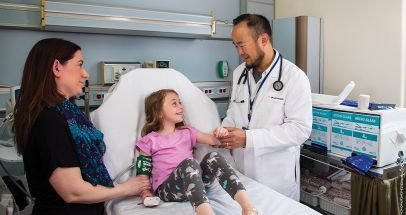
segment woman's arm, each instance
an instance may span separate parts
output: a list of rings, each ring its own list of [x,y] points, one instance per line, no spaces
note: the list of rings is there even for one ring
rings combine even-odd
[[[220,141],[214,136],[211,134],[209,134],[198,131],[197,134],[197,142],[210,145],[216,146],[221,145]]]
[[[111,199],[139,194],[143,190],[150,189],[150,184],[148,179],[141,177],[133,177],[124,183],[115,185],[115,187],[105,187],[100,185],[94,186],[88,182],[84,181],[81,175],[80,167],[76,167],[64,168],[59,167],[54,170],[49,179],[49,181],[52,186],[65,202],[70,203],[94,203],[103,202]]]

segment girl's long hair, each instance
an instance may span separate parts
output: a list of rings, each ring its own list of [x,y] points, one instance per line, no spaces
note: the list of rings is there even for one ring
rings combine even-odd
[[[172,93],[173,93],[177,95],[179,94],[174,90],[170,89],[161,89],[163,90],[156,91],[149,95],[145,100],[145,106],[146,122],[142,129],[141,136],[144,136],[153,131],[157,131],[161,130],[162,126],[161,118],[160,118],[162,111],[164,100],[167,94]],[[184,121],[175,124],[176,129],[177,127],[184,126]]]
[[[57,59],[61,64],[65,64],[69,60],[73,58],[75,52],[81,49],[78,45],[66,40],[54,38],[49,38],[41,40],[35,44],[29,53],[25,63],[23,73],[20,90],[20,95],[17,103],[14,109],[14,123],[13,127],[15,134],[14,138],[19,155],[23,153],[30,137],[31,129],[41,111],[48,105],[55,105],[65,100],[64,96],[57,91],[57,88],[52,66]]]

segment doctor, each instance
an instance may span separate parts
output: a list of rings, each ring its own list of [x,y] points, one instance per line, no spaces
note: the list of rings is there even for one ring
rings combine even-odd
[[[282,57],[280,53],[271,46],[271,29],[269,21],[263,16],[251,14],[242,14],[233,21],[232,39],[238,53],[245,61],[234,70],[233,77],[233,85],[231,99],[226,117],[221,124],[229,130],[229,135],[221,140],[223,147],[231,149],[238,170],[248,176],[295,200],[299,200],[300,166],[299,168],[300,145],[306,141],[310,135],[312,123],[312,106],[310,84],[306,74],[292,63]]]

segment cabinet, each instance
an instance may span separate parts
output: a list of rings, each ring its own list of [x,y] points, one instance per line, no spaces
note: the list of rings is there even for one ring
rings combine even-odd
[[[177,0],[170,3],[166,1],[158,0],[152,2],[112,1],[94,1],[90,0],[76,1],[55,1],[42,0],[21,2],[17,0],[10,0],[7,2],[0,2],[0,17],[1,18],[0,26],[4,27],[40,29],[50,31],[58,31],[96,33],[151,36],[208,39],[222,39],[229,40],[232,27],[232,19],[238,15],[239,11],[239,7],[238,2],[231,0],[226,0],[220,3],[214,0],[206,1],[197,0],[193,1]],[[225,3],[227,7],[220,5]]]
[[[324,214],[350,215],[351,211],[351,172],[344,167],[338,157],[332,156],[324,156],[312,151],[311,149],[304,147],[301,150],[301,193],[300,198],[301,202],[306,204]]]
[[[401,201],[400,194],[400,187],[402,180],[404,188],[406,186],[405,181],[401,177],[400,171],[400,166],[395,163],[381,168],[371,168],[365,176],[359,174],[343,163],[341,158],[331,154],[323,155],[304,145],[301,151],[301,159],[302,177],[306,174],[305,171],[310,171],[312,176],[313,175],[326,179],[327,175],[332,175],[331,173],[342,171],[351,173],[351,188],[350,192],[351,196],[351,208],[338,204],[333,201],[326,200],[320,192],[311,194],[302,191],[301,197],[301,201],[306,204],[325,214],[399,214],[400,210],[399,205]],[[405,205],[405,195],[403,192],[403,200],[402,204]],[[403,171],[406,170],[403,166]],[[327,179],[330,183],[332,181]]]
[[[31,29],[35,29],[40,30],[40,6],[39,1],[34,1],[24,1],[24,3],[0,2],[0,26],[5,27],[22,28]]]
[[[406,151],[406,144],[404,136],[406,131],[405,123],[406,109],[400,108],[388,110],[359,110],[353,107],[343,106],[313,105],[313,129],[310,139],[312,140],[304,144],[301,154],[302,154],[303,167],[310,167],[315,174],[323,178],[331,171],[331,167],[351,172],[351,214],[399,214],[399,204],[405,205],[404,194],[401,196],[401,185],[405,187],[405,183],[400,172],[400,166],[396,163],[398,156]],[[375,166],[368,171],[365,176],[358,173],[343,163],[344,158],[355,154],[367,156],[375,161]],[[336,207],[333,203],[330,208]],[[311,163],[307,162],[310,158]]]
[[[144,9],[132,7],[121,7],[113,5],[86,4],[80,3],[72,3],[52,1],[44,1],[42,5],[41,18],[41,25],[45,30],[70,31],[93,33],[128,34],[140,35],[163,36],[177,36],[201,38],[207,38],[214,33],[214,17],[211,15],[201,15],[162,11],[150,9]]]
[[[315,93],[322,93],[324,68],[323,63],[323,47],[322,20],[321,18],[305,16],[301,16],[297,17],[293,17],[276,19],[272,22],[274,31],[273,34],[273,46],[282,54],[285,59],[287,59],[295,64],[306,73],[309,78],[312,92]]]

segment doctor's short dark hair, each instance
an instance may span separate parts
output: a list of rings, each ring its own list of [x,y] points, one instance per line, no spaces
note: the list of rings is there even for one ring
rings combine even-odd
[[[272,31],[271,26],[269,21],[265,16],[257,14],[242,14],[233,20],[233,25],[235,26],[242,22],[246,22],[248,27],[253,30],[254,36],[253,34],[254,39],[257,39],[261,34],[266,33],[271,39],[272,35]]]

